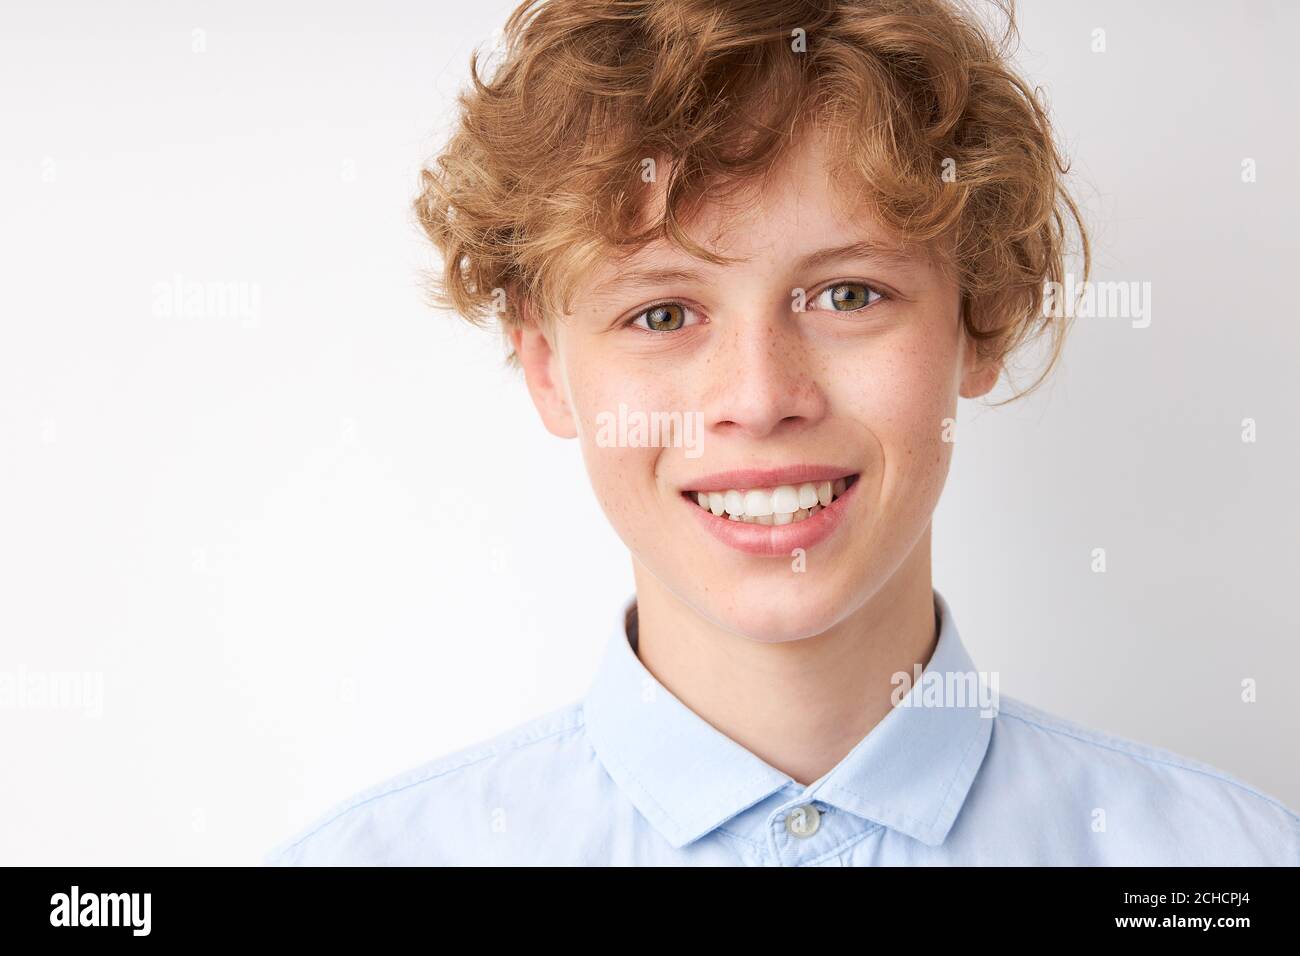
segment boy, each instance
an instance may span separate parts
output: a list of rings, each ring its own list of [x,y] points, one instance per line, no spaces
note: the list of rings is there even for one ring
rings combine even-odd
[[[579,441],[598,501],[632,556],[636,588],[585,699],[362,792],[274,851],[273,864],[545,864],[842,865],[899,864],[1300,864],[1300,818],[1279,803],[1205,765],[1073,725],[998,694],[964,650],[952,610],[931,583],[930,522],[947,474],[957,399],[987,395],[1013,351],[1045,334],[1054,366],[1066,329],[1043,305],[1044,283],[1062,281],[1068,228],[1078,228],[1086,276],[1089,249],[1045,112],[980,25],[945,0],[854,0],[742,2],[529,0],[509,18],[503,64],[462,96],[460,128],[425,176],[417,212],[446,264],[437,284],[440,300],[470,319],[497,318],[546,428]]]

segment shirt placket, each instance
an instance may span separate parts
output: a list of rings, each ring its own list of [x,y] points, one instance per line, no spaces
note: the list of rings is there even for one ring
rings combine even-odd
[[[801,797],[785,803],[770,814],[766,822],[767,848],[778,866],[799,866],[826,862],[827,857],[873,825],[814,798]]]

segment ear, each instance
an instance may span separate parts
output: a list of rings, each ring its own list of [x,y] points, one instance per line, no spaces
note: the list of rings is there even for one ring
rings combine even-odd
[[[967,338],[965,350],[966,354],[959,391],[961,397],[973,399],[986,395],[996,385],[1002,369],[1001,363],[991,359],[978,357],[973,343]]]
[[[552,343],[532,316],[525,310],[522,326],[509,331],[509,339],[520,362],[531,398],[547,430],[560,438],[574,438],[577,433],[573,414],[570,407],[562,369]]]
[[[959,332],[962,342],[962,365],[959,395],[964,398],[978,398],[988,393],[995,386],[1002,371],[1002,362],[981,355],[975,342],[966,331],[965,321],[966,299],[963,295],[959,325]]]

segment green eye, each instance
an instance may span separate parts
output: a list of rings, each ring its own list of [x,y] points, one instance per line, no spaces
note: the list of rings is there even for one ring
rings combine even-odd
[[[685,311],[678,303],[667,303],[650,308],[637,317],[636,323],[640,324],[640,320],[644,318],[644,327],[652,331],[667,332],[676,331],[684,327],[686,318]]]
[[[830,306],[837,311],[855,311],[865,307],[876,300],[871,297],[879,298],[880,294],[867,285],[860,283],[843,283],[831,287],[826,290],[830,295]]]

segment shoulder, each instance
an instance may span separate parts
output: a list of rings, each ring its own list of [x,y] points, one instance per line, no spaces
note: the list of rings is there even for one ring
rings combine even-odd
[[[580,702],[552,710],[494,736],[446,754],[383,781],[334,805],[313,823],[271,849],[261,861],[268,866],[319,865],[412,865],[458,861],[462,857],[492,857],[492,836],[509,834],[510,815],[522,802],[534,803],[541,793],[551,793],[594,769],[586,739],[583,708]]]
[[[1166,750],[1075,723],[1005,695],[1001,697],[988,757],[1003,771],[1028,785],[1024,792],[1087,812],[1091,829],[1117,834],[1129,855],[1151,861],[1300,864],[1300,817],[1282,802],[1218,768]]]

